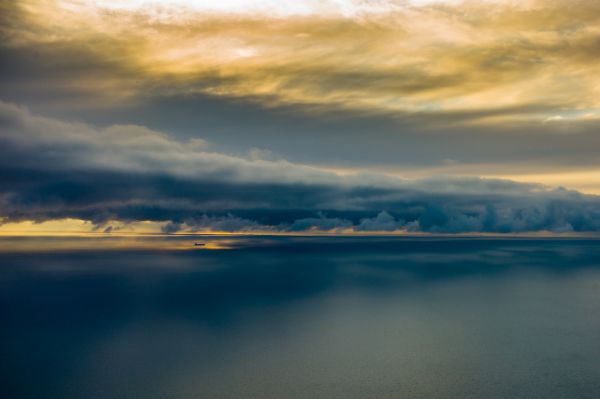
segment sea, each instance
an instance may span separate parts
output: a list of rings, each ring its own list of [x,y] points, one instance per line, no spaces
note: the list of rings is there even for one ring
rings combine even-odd
[[[461,398],[600,399],[600,239],[579,237],[287,236],[179,236],[127,237],[0,237],[0,397],[10,399],[126,398],[305,399]]]

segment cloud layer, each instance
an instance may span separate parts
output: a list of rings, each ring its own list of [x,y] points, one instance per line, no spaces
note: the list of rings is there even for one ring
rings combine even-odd
[[[540,185],[476,178],[436,178],[409,180],[374,174],[339,175],[321,169],[280,160],[261,159],[260,150],[243,157],[211,151],[209,143],[198,139],[190,142],[180,142],[166,134],[140,126],[118,125],[101,128],[80,122],[67,122],[31,114],[27,109],[9,103],[0,103],[0,214],[6,222],[54,220],[68,218],[87,220],[100,228],[109,228],[112,222],[127,223],[142,221],[162,222],[164,232],[192,231],[351,232],[383,232],[400,231],[444,233],[475,232],[501,233],[546,231],[561,232],[595,232],[600,230],[600,198],[562,189],[553,189]]]
[[[446,0],[242,1],[132,0],[87,2],[74,0],[23,0],[0,3],[0,90],[5,101],[28,105],[35,112],[66,120],[76,119],[95,125],[134,124],[172,133],[179,143],[198,136],[211,141],[220,152],[242,154],[254,147],[270,150],[295,163],[318,165],[338,171],[372,170],[419,178],[436,174],[496,177],[566,186],[590,193],[600,193],[600,159],[598,155],[600,115],[599,45],[600,5],[596,0]]]
[[[64,220],[88,221],[98,231],[121,229],[142,222],[167,232],[191,231],[352,232],[391,231],[455,232],[598,231],[598,198],[550,185],[600,193],[600,101],[599,59],[600,51],[600,2],[593,0],[413,0],[191,1],[131,0],[86,2],[75,0],[21,0],[0,3],[0,88],[4,102],[0,104],[0,216],[6,222]],[[549,186],[495,179],[484,176],[541,182]]]
[[[600,112],[597,58],[600,53],[600,5],[594,0],[562,1],[557,0],[432,2],[411,2],[401,1],[289,2],[270,13],[262,2],[209,2],[196,5],[192,2],[95,2],[22,0],[6,7],[2,31],[6,47],[12,49],[35,48],[39,56],[52,55],[52,62],[39,77],[44,85],[58,85],[68,93],[91,93],[109,102],[142,96],[149,91],[176,93],[200,93],[233,98],[250,98],[264,105],[300,104],[347,108],[380,112],[498,111],[489,115],[471,113],[470,122],[486,124],[506,120],[600,119]]]

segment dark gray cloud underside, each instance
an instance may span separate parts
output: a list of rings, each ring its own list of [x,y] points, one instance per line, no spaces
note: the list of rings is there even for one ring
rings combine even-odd
[[[477,232],[595,232],[600,231],[600,197],[570,191],[508,181],[467,178],[404,180],[377,175],[340,176],[324,171],[287,162],[245,158],[207,150],[202,143],[179,141],[167,135],[141,126],[125,125],[104,128],[37,116],[14,104],[0,103],[0,216],[6,221],[42,221],[61,218],[76,218],[90,221],[101,227],[113,220],[128,222],[141,221],[168,222],[165,232],[203,229],[227,231],[265,230],[270,231],[348,230],[359,231],[389,231],[402,230],[441,233]]]
[[[445,233],[472,232],[493,232],[504,233],[548,230],[560,232],[573,231],[600,231],[600,200],[569,192],[555,192],[551,195],[535,197],[502,196],[481,194],[439,194],[397,189],[378,189],[367,187],[342,188],[322,185],[229,183],[180,179],[162,175],[142,175],[131,173],[82,172],[49,172],[3,168],[0,177],[1,212],[10,221],[31,220],[42,221],[67,217],[88,220],[100,226],[112,220],[132,221],[147,220],[173,222],[165,230],[170,233],[179,230],[184,223],[189,226],[232,231],[267,228],[279,231],[329,230],[351,228],[360,231],[391,231],[403,228],[414,231]],[[342,202],[358,204],[351,210],[336,205]]]

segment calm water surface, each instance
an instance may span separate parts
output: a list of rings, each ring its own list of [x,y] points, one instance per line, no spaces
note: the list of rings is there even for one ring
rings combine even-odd
[[[1,239],[0,268],[0,398],[365,398],[600,398],[600,240],[564,239],[300,238],[210,238],[206,248],[192,248],[196,238],[182,237],[170,239],[149,238],[125,247],[111,240],[72,239],[59,242],[36,239]]]

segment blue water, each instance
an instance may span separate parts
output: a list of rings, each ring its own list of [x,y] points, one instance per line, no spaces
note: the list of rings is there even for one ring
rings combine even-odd
[[[52,241],[39,242],[40,250],[21,249],[18,238],[4,245],[0,258],[0,398],[369,398],[600,398],[600,241],[576,239],[375,238],[238,238],[219,249],[191,248],[196,238],[168,239],[152,238],[145,248],[80,245],[53,247]]]

